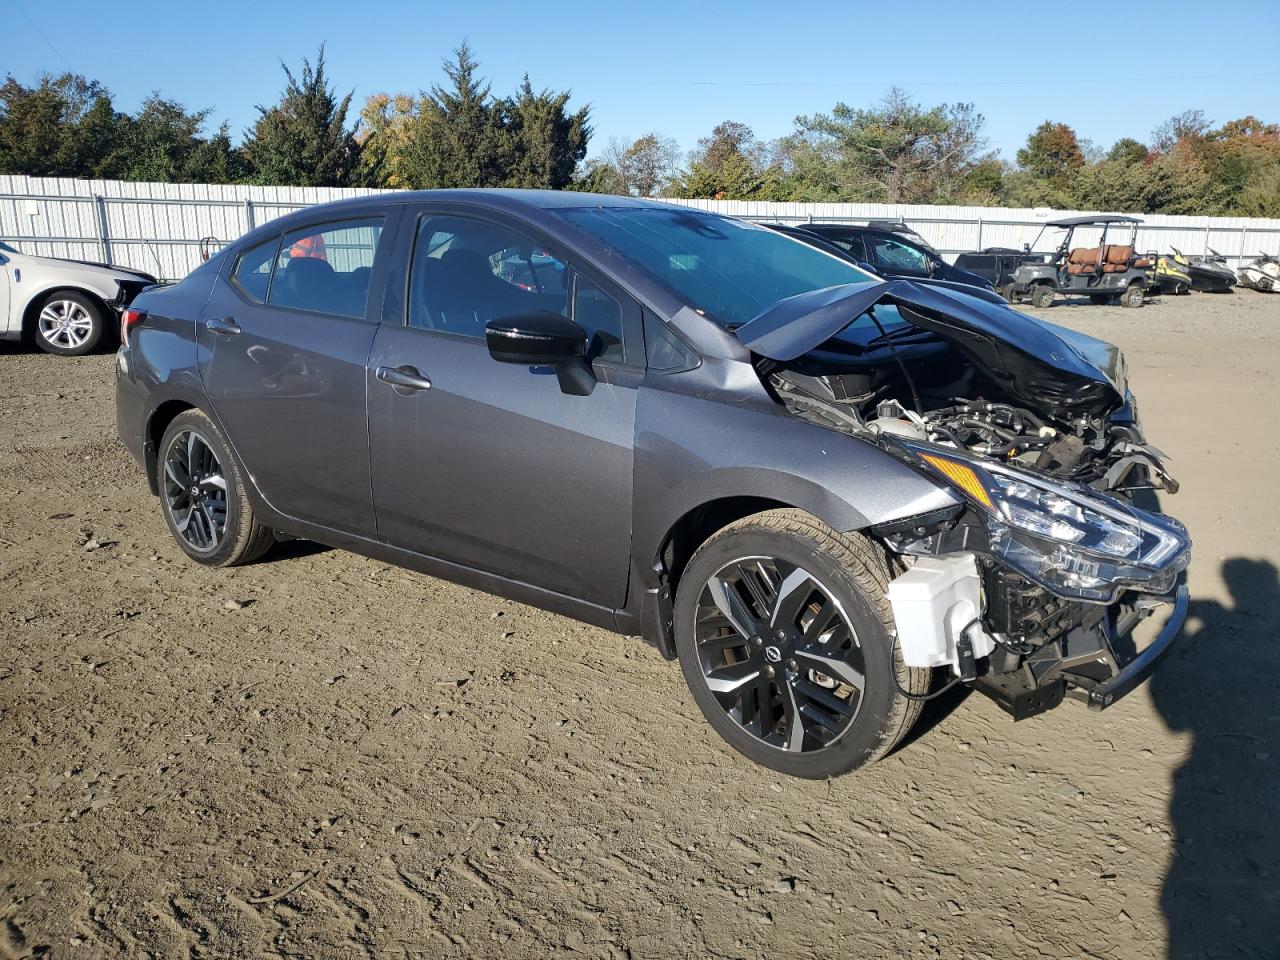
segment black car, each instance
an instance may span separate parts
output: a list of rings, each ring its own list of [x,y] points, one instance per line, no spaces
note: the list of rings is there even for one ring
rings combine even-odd
[[[254,561],[280,539],[305,537],[649,639],[669,660],[678,658],[696,704],[732,747],[772,768],[806,778],[836,775],[881,757],[910,729],[932,682],[973,684],[1019,719],[1055,707],[1067,693],[1103,708],[1141,682],[1173,640],[1186,614],[1190,539],[1177,521],[1128,502],[1134,486],[1171,488],[1157,451],[1146,445],[1115,347],[1020,314],[982,291],[941,281],[879,280],[851,262],[752,223],[654,202],[569,192],[446,190],[358,197],[276,218],[227,247],[177,285],[144,291],[125,313],[116,375],[119,436],[145,471],[173,539],[190,559],[215,568]],[[1160,635],[1135,658],[1126,639],[1142,616],[1163,601],[1176,610]]]
[[[801,228],[846,251],[857,260],[866,264],[877,274],[885,278],[916,279],[932,278],[990,290],[994,288],[987,279],[947,263],[940,254],[917,235],[898,224],[876,222],[868,225],[836,223],[805,223]]]

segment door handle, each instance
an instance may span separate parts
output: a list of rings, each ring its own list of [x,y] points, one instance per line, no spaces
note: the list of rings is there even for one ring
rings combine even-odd
[[[206,328],[213,333],[226,336],[232,336],[240,333],[241,329],[233,318],[228,317],[224,318],[214,318],[207,321]]]
[[[377,379],[394,387],[412,391],[424,391],[431,388],[431,380],[411,365],[403,365],[399,367],[380,366],[376,368],[375,375]]]

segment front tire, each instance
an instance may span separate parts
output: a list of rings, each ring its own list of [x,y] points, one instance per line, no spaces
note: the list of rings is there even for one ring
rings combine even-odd
[[[101,304],[85,294],[73,291],[55,291],[43,299],[31,331],[36,345],[47,353],[63,356],[80,356],[92,352],[102,340],[107,328],[107,311]]]
[[[1049,284],[1038,284],[1033,287],[1031,296],[1032,304],[1038,308],[1048,308],[1053,306],[1055,298],[1055,292]]]
[[[1120,297],[1120,302],[1121,306],[1129,308],[1141,308],[1144,304],[1145,290],[1140,283],[1131,283]]]
[[[252,562],[264,554],[274,543],[274,531],[258,522],[246,494],[244,480],[225,437],[215,423],[200,410],[189,410],[176,417],[165,431],[157,458],[157,481],[163,514],[172,536],[189,558],[207,566],[226,567]]]
[[[917,719],[922,704],[901,693],[924,694],[931,672],[903,665],[886,594],[890,573],[883,553],[860,534],[841,534],[799,510],[775,510],[747,517],[717,532],[696,551],[681,576],[675,607],[676,648],[691,694],[710,724],[734,749],[767,767],[797,777],[819,779],[840,775],[880,759],[898,743]]]

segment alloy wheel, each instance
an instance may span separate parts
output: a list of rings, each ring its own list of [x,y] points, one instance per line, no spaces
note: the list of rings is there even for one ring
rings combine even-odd
[[[51,301],[43,306],[38,317],[38,328],[40,336],[51,345],[66,349],[76,349],[84,345],[93,333],[93,319],[86,307],[76,301],[63,299]]]
[[[778,558],[759,556],[735,560],[722,567],[704,583],[696,607],[694,637],[703,679],[725,713],[746,732],[763,743],[787,752],[810,752],[828,747],[850,728],[861,706],[865,681],[865,666],[859,640],[837,598],[817,577],[801,567]]]
[[[166,509],[176,531],[191,548],[199,552],[210,552],[218,548],[225,534],[227,515],[227,490],[225,477],[219,459],[208,441],[196,431],[184,431],[173,436],[164,459],[164,498]]]

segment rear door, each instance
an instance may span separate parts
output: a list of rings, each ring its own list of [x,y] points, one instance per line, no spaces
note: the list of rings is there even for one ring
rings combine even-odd
[[[229,264],[204,309],[197,330],[201,353],[201,372],[211,404],[261,494],[283,515],[367,537],[375,534],[368,461],[365,371],[375,331],[371,291],[379,288],[396,214],[371,211],[313,223],[272,238],[243,252]]]
[[[408,266],[407,277],[389,280],[387,302],[369,363],[369,424],[373,489],[380,537],[394,545],[614,609],[625,603],[632,518],[632,472],[636,390],[644,366],[640,308],[611,285],[517,221],[441,210],[424,209],[400,229],[406,244],[395,260]],[[551,369],[499,363],[490,357],[484,338],[485,322],[536,308],[566,314],[588,330],[597,383],[589,397],[565,395]],[[379,377],[393,370],[417,379],[416,386],[397,385]]]

